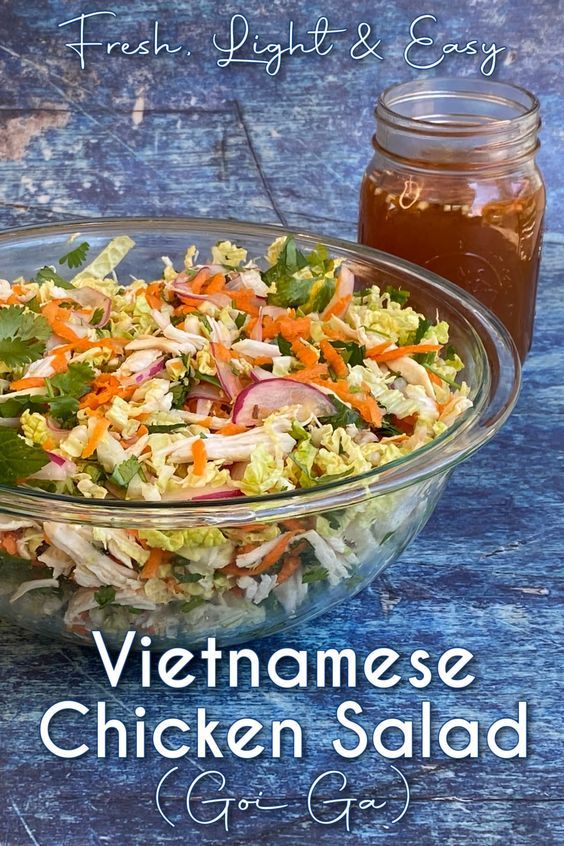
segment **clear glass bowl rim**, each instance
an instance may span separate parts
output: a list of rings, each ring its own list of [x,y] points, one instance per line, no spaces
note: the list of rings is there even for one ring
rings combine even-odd
[[[342,479],[319,487],[251,497],[183,502],[110,501],[51,494],[36,489],[0,485],[0,511],[41,520],[46,517],[63,522],[119,527],[186,528],[194,526],[235,526],[258,520],[287,519],[355,504],[374,497],[390,493],[449,470],[491,439],[501,427],[513,409],[519,393],[521,371],[518,353],[508,332],[498,319],[474,297],[447,280],[410,262],[358,243],[292,228],[231,219],[184,217],[132,217],[66,219],[61,223],[30,225],[3,230],[0,234],[0,245],[35,238],[87,232],[103,235],[104,229],[121,227],[135,237],[134,228],[153,233],[157,230],[173,232],[184,226],[192,234],[230,236],[244,244],[245,236],[264,236],[272,240],[284,234],[293,234],[297,239],[310,244],[322,243],[353,261],[359,259],[377,264],[382,269],[414,277],[436,291],[444,291],[461,306],[463,319],[469,314],[477,321],[496,354],[501,371],[507,377],[492,385],[492,370],[483,342],[474,328],[470,326],[478,346],[486,379],[477,387],[473,407],[440,437],[406,457],[358,476]]]

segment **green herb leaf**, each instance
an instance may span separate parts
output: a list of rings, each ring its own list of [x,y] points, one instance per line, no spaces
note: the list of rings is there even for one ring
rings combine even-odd
[[[343,351],[342,355],[345,361],[352,367],[358,365],[362,365],[364,362],[366,350],[365,346],[356,343],[352,341],[332,341],[331,344],[335,348]]]
[[[189,381],[182,381],[173,387],[171,391],[173,399],[172,402],[172,408],[178,409],[183,407],[188,393],[190,389]]]
[[[90,323],[93,325],[98,324],[102,319],[104,315],[104,310],[101,308],[96,308],[93,313],[90,319]]]
[[[205,600],[202,596],[192,596],[189,601],[184,602],[181,606],[181,612],[188,613],[197,607],[203,604]]]
[[[460,389],[460,385],[455,381],[445,376],[437,370],[424,361],[420,363],[422,363],[425,369],[437,376],[448,385],[456,390]],[[421,355],[416,357],[419,359],[425,357]]]
[[[63,289],[73,289],[73,285],[62,277],[50,266],[43,266],[37,273],[34,279],[30,280],[40,284],[49,281],[51,281]]]
[[[13,485],[20,479],[24,479],[38,471],[48,463],[49,459],[45,451],[39,446],[29,446],[23,438],[18,435],[15,429],[9,428],[0,428],[0,484]]]
[[[43,402],[48,403],[51,415],[64,422],[70,422],[79,408],[79,399],[89,391],[91,383],[94,378],[94,372],[89,364],[81,363],[70,364],[66,372],[57,375],[46,380],[47,395],[39,397],[34,397],[34,402]]]
[[[148,432],[149,434],[158,433],[164,433],[177,431],[187,426],[187,423],[180,423],[176,424],[159,424],[147,425]]]
[[[391,421],[390,415],[383,415],[382,423],[378,430],[379,435],[382,437],[393,437],[402,434],[402,431],[394,425]]]
[[[89,248],[88,242],[83,242],[63,256],[59,260],[59,264],[63,265],[66,264],[70,269],[80,267],[86,259]]]
[[[318,419],[324,424],[329,424],[334,428],[345,427],[350,424],[354,424],[359,428],[365,428],[365,424],[362,419],[361,415],[354,409],[348,406],[335,397],[331,395],[331,401],[337,409],[335,414],[326,416]]]
[[[425,318],[420,318],[415,334],[413,342],[415,344],[419,344],[428,330],[432,325],[431,321]]]
[[[135,476],[139,474],[144,478],[143,476],[141,464],[136,456],[130,456],[130,457],[115,467],[109,479],[120,487],[126,488]]]
[[[221,387],[220,380],[214,375],[203,373],[199,371],[195,370],[194,373],[194,378],[200,381],[207,382],[217,387]]]
[[[308,568],[302,572],[302,583],[307,584],[319,581],[325,580],[328,576],[328,572],[326,568],[320,565]]]
[[[390,300],[400,304],[402,307],[406,304],[410,296],[410,292],[406,290],[401,288],[397,288],[393,286],[389,286],[385,288],[385,292],[389,295]]]
[[[0,359],[8,368],[12,369],[41,358],[45,350],[45,343],[51,332],[50,326],[44,317],[33,313],[22,306],[12,305],[0,309]]]
[[[292,356],[292,346],[290,342],[281,335],[276,336],[276,342],[282,355],[285,356]]]
[[[245,323],[247,319],[247,315],[243,312],[238,312],[235,318],[235,323],[238,329],[241,329]]]
[[[114,587],[109,585],[99,587],[99,590],[94,594],[94,598],[101,609],[113,603],[116,596],[116,592]]]

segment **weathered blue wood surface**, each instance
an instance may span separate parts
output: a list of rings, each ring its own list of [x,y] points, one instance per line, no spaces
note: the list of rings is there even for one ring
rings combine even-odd
[[[3,624],[0,664],[0,843],[4,846],[75,846],[228,842],[233,844],[388,843],[455,846],[556,846],[564,841],[562,741],[562,557],[564,546],[562,491],[562,326],[564,322],[564,239],[556,235],[546,239],[536,338],[517,412],[496,440],[456,472],[426,531],[371,589],[310,625],[256,646],[262,658],[284,644],[311,650],[351,645],[362,655],[378,645],[392,646],[404,655],[421,646],[434,655],[459,644],[476,653],[478,681],[466,692],[449,692],[435,685],[420,693],[404,685],[382,693],[361,684],[356,691],[281,692],[272,688],[204,691],[202,683],[184,693],[158,686],[143,692],[132,669],[116,692],[111,692],[94,653],[42,641]],[[56,1],[26,4],[0,1],[0,226],[106,213],[223,215],[274,222],[354,237],[357,185],[369,151],[372,102],[383,85],[415,74],[400,59],[410,19],[426,10],[409,1],[378,4],[328,2],[312,10],[304,3],[244,4],[256,30],[280,37],[291,14],[304,30],[322,13],[340,27],[371,20],[384,40],[385,63],[352,63],[343,51],[325,59],[295,59],[273,80],[258,68],[218,70],[208,39],[241,7],[209,2],[121,4],[120,21],[107,35],[134,40],[145,36],[157,13],[167,38],[188,42],[196,58],[185,64],[171,57],[93,59],[82,75],[56,24],[83,10],[80,4]],[[70,696],[89,705],[106,698],[116,718],[132,721],[135,706],[145,704],[149,725],[168,715],[191,717],[199,704],[227,724],[246,713],[267,722],[288,715],[302,721],[307,739],[305,760],[199,762],[222,770],[235,790],[293,803],[323,769],[344,769],[357,795],[370,796],[376,784],[384,795],[401,795],[387,768],[368,752],[357,763],[343,763],[330,749],[336,705],[348,697],[364,706],[367,726],[389,716],[411,719],[424,698],[432,699],[437,724],[454,715],[479,719],[484,726],[502,714],[513,715],[519,698],[530,702],[530,752],[527,761],[503,762],[484,752],[477,761],[449,761],[441,756],[399,764],[413,789],[410,809],[399,825],[384,827],[384,818],[353,819],[353,833],[312,825],[300,804],[280,816],[248,814],[235,822],[227,838],[219,827],[196,829],[183,815],[179,780],[166,804],[178,827],[169,828],[154,809],[154,789],[169,764],[156,758],[100,761],[90,754],[76,763],[57,760],[44,751],[37,731],[41,715],[50,704]],[[545,119],[542,161],[549,188],[549,227],[562,230],[564,199],[561,171],[561,6],[551,1],[461,4],[462,12],[439,0],[432,5],[446,40],[470,36],[510,46],[498,75],[535,88],[541,98]],[[192,760],[180,763],[184,785],[199,771]],[[445,68],[450,73],[476,72],[462,60]],[[78,742],[78,721],[68,737]]]

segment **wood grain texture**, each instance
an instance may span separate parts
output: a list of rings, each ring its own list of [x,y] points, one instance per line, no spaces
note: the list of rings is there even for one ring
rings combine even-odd
[[[311,624],[255,645],[262,659],[283,645],[311,650],[352,645],[361,655],[382,644],[404,655],[421,646],[437,657],[447,647],[461,644],[475,653],[478,681],[466,692],[449,692],[435,684],[422,693],[403,685],[381,693],[361,683],[356,691],[250,689],[205,691],[201,683],[181,693],[157,685],[143,692],[131,668],[116,691],[110,691],[95,653],[42,640],[0,623],[0,845],[5,846],[73,846],[203,843],[257,844],[416,843],[420,846],[557,846],[564,841],[564,795],[562,787],[562,612],[563,490],[562,325],[564,318],[564,237],[552,234],[545,245],[536,336],[517,410],[497,438],[453,474],[447,491],[422,536],[367,591]],[[0,226],[104,214],[215,215],[281,223],[354,238],[358,180],[370,153],[372,100],[384,85],[416,74],[400,60],[409,20],[423,11],[409,0],[381,5],[328,3],[313,11],[303,3],[246,4],[245,11],[273,37],[291,14],[303,26],[322,13],[344,26],[371,19],[386,36],[386,63],[353,63],[339,57],[292,61],[275,80],[254,69],[220,71],[208,47],[212,32],[239,8],[230,3],[196,2],[120,4],[120,34],[140,37],[157,13],[170,40],[176,34],[194,45],[196,64],[182,65],[172,59],[94,61],[82,75],[55,26],[81,7],[59,0],[24,4],[1,0],[0,53]],[[331,749],[336,706],[347,697],[362,703],[367,727],[388,716],[414,718],[422,699],[432,699],[436,726],[453,715],[479,719],[485,727],[500,715],[514,715],[520,698],[530,702],[530,754],[526,761],[502,762],[485,753],[476,761],[451,761],[440,755],[399,764],[413,790],[410,811],[397,827],[353,819],[353,832],[313,825],[298,802],[314,776],[325,769],[343,768],[358,796],[370,796],[375,783],[397,809],[400,795],[387,767],[373,753],[344,764]],[[157,816],[153,790],[169,764],[151,754],[145,761],[86,758],[71,763],[52,758],[40,743],[38,725],[45,708],[69,695],[90,706],[105,698],[113,716],[131,722],[136,705],[145,705],[149,726],[168,715],[190,718],[199,704],[227,724],[246,713],[264,721],[291,715],[303,723],[307,741],[303,761],[181,760],[181,778],[166,798],[177,828],[171,829]],[[451,35],[470,34],[512,46],[498,76],[533,87],[540,95],[544,113],[542,163],[549,187],[549,227],[562,231],[564,200],[558,139],[562,130],[559,77],[563,56],[557,25],[562,8],[551,0],[523,3],[477,0],[460,11],[440,0],[432,9]],[[283,817],[248,815],[237,820],[228,838],[216,827],[195,830],[182,812],[181,788],[203,767],[221,769],[235,788],[296,803]],[[81,742],[80,720],[70,723],[68,742]],[[450,72],[471,72],[463,63]]]

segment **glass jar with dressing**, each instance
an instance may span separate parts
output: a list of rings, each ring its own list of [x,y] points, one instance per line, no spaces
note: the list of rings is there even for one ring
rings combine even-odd
[[[479,79],[432,79],[396,85],[381,94],[376,109],[377,128],[373,140],[375,153],[364,175],[360,196],[359,241],[424,266],[469,291],[494,311],[511,332],[523,360],[531,345],[545,201],[544,184],[535,160],[538,148],[539,104],[535,97],[523,89],[509,84]]]

